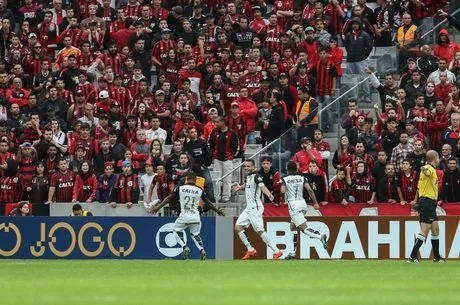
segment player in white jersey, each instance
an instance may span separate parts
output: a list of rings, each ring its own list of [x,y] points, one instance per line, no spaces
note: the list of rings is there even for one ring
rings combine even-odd
[[[209,208],[213,210],[219,215],[223,216],[225,214],[215,207],[207,197],[206,193],[200,188],[195,185],[196,181],[196,174],[192,173],[188,173],[185,185],[176,185],[174,192],[165,198],[163,202],[154,206],[152,210],[156,212],[164,206],[169,203],[179,199],[181,211],[179,216],[174,223],[173,231],[177,241],[183,249],[183,259],[188,259],[190,255],[190,249],[184,241],[183,236],[185,228],[190,228],[190,232],[192,239],[200,252],[200,258],[205,261],[206,257],[206,254],[201,237],[200,238],[201,222],[199,208],[200,201],[202,200]]]
[[[307,191],[314,204],[317,204],[317,200],[315,195],[306,178],[302,175],[298,174],[298,167],[296,163],[290,160],[287,164],[287,175],[281,179],[281,192],[285,197],[285,202],[288,206],[291,219],[291,230],[293,233],[293,251],[286,256],[286,259],[294,259],[297,247],[298,231],[302,232],[312,238],[319,239],[321,240],[325,249],[327,248],[327,238],[325,234],[321,234],[317,231],[307,226],[307,221],[305,217],[307,210],[307,205],[303,195],[304,187]]]
[[[255,256],[257,252],[252,246],[245,233],[245,229],[251,225],[256,232],[262,239],[272,250],[274,252],[273,259],[279,259],[283,254],[277,247],[264,230],[263,217],[264,206],[261,197],[262,193],[269,197],[270,200],[273,201],[273,196],[264,184],[262,178],[255,170],[255,164],[253,160],[246,160],[244,163],[244,169],[247,176],[245,185],[236,185],[234,188],[234,192],[245,188],[245,192],[247,204],[245,209],[238,218],[235,225],[235,230],[243,243],[247,247],[247,251],[245,255],[242,259],[244,260],[249,259]]]

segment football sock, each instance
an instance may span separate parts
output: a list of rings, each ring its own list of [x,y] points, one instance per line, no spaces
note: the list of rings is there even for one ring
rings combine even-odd
[[[180,232],[173,231],[177,241],[182,248],[185,248],[186,246],[186,245],[183,239],[183,231],[178,231]]]
[[[296,253],[297,245],[298,236],[298,232],[296,231],[291,233],[293,233],[293,253]]]
[[[414,259],[417,258],[417,254],[420,248],[425,241],[427,239],[423,236],[424,235],[418,234],[416,239],[415,242],[414,246],[411,253],[410,257]]]
[[[437,259],[441,258],[440,257],[439,248],[439,236],[432,236],[431,239],[432,246],[434,258]]]
[[[196,246],[200,251],[204,249],[202,240],[200,235],[192,235],[192,238]]]
[[[280,251],[274,243],[272,240],[271,242],[271,240],[266,232],[263,232],[261,235],[262,240],[271,248],[274,253],[276,253]]]
[[[238,231],[238,235],[240,239],[247,248],[248,251],[253,251],[254,249],[250,243],[250,242],[244,230],[239,232]]]
[[[311,228],[307,228],[302,232],[312,238],[317,239],[321,239],[321,234],[317,231]]]

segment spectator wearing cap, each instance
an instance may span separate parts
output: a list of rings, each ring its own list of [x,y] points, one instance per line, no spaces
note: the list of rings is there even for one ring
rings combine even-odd
[[[131,208],[132,204],[137,204],[139,199],[140,192],[138,179],[137,175],[132,172],[132,165],[130,161],[122,161],[122,173],[118,176],[109,198],[110,204],[114,209],[118,204],[126,204],[127,209]]]
[[[285,102],[288,112],[289,116],[291,116],[295,111],[297,102],[299,98],[297,90],[295,87],[289,84],[289,79],[287,74],[285,73],[281,73],[278,78],[279,91],[280,95],[280,99]]]
[[[98,185],[96,193],[96,201],[99,202],[104,203],[109,201],[110,194],[111,194],[118,177],[114,172],[114,166],[113,162],[108,161],[103,164],[103,174],[98,175]]]
[[[308,173],[309,165],[311,161],[316,161],[319,167],[322,168],[322,158],[320,152],[312,148],[312,144],[310,139],[305,137],[300,140],[300,145],[301,149],[292,157],[292,161],[298,164],[299,172],[304,174]]]
[[[157,69],[161,69],[161,68],[166,62],[168,55],[170,49],[175,49],[176,45],[173,40],[169,39],[172,31],[168,28],[165,28],[161,30],[161,40],[156,43],[155,44],[152,51],[152,62],[155,66],[156,64]]]
[[[416,60],[411,57],[407,59],[407,72],[401,75],[399,87],[401,88],[405,88],[405,87],[411,79],[412,72],[416,71],[417,69],[420,73],[422,82],[426,82],[427,81],[427,77],[418,69]],[[437,64],[438,60],[436,60],[436,67],[437,69]]]
[[[315,66],[319,58],[318,52],[319,44],[315,39],[314,34],[315,36],[315,29],[310,26],[305,28],[305,31],[306,37],[304,41],[300,43],[298,49],[302,49],[306,50],[307,54],[308,62],[308,67],[309,69]]]
[[[365,71],[366,64],[365,61],[369,56],[373,46],[372,37],[362,29],[363,24],[360,18],[356,18],[351,19],[351,30],[345,36],[345,40],[344,44],[347,51],[347,67],[348,73],[358,75],[362,78],[368,77]],[[371,102],[369,83],[367,81],[362,84],[363,95],[362,100],[369,103]]]
[[[163,90],[157,90],[155,93],[155,99],[151,105],[151,108],[153,112],[157,114],[157,115],[160,120],[160,126],[167,131],[170,130],[171,122],[171,108],[170,103],[166,102],[166,97]]]
[[[207,117],[208,115],[207,122],[206,124],[205,124],[202,136],[202,138],[208,141],[209,137],[209,136],[214,128],[216,127],[216,121],[219,115],[217,108],[210,108],[207,112]]]
[[[267,19],[265,19],[263,14],[262,13],[262,9],[260,5],[254,5],[256,6],[252,6],[250,11],[248,12],[247,10],[247,13],[252,13],[253,17],[254,18],[250,18],[249,28],[251,28],[254,32],[258,34],[262,34],[264,29],[269,23]],[[249,6],[249,2],[246,2],[245,5]]]
[[[271,92],[270,87],[270,81],[268,77],[263,75],[260,81],[260,85],[259,89],[255,90],[251,96],[251,99],[255,102],[258,107],[261,107],[262,105],[266,100],[269,96]]]

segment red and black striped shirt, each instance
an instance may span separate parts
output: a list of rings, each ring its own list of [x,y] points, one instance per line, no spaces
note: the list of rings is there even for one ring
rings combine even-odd
[[[355,202],[364,203],[365,203],[371,199],[373,191],[374,193],[375,191],[375,181],[373,177],[371,176],[363,176],[359,177],[358,175],[354,175],[352,178],[351,193],[354,197],[355,198]]]
[[[162,65],[165,65],[167,61],[168,54],[170,49],[175,49],[175,45],[174,41],[170,40],[164,41],[165,40],[161,40],[156,43],[155,44],[152,51],[152,56],[156,58]]]
[[[65,173],[58,171],[52,175],[50,186],[55,188],[55,194],[56,202],[71,202],[72,200],[73,190],[75,177],[75,173],[73,171],[67,170]]]
[[[27,187],[31,186],[31,181],[35,174],[35,161],[32,159],[27,160],[23,159],[19,164],[18,163],[19,167],[18,174],[20,175],[24,189],[27,189]]]
[[[102,61],[106,67],[112,67],[113,70],[115,75],[121,74],[122,72],[123,64],[125,60],[125,56],[122,54],[116,53],[115,55],[109,54],[103,54],[98,57],[102,60]]]
[[[136,2],[136,4],[132,5],[131,5],[128,3],[125,7],[125,16],[133,18],[135,20],[137,20],[141,13],[141,6],[140,4]]]
[[[111,202],[113,198],[118,203],[126,203],[128,202],[137,203],[139,198],[139,191],[138,178],[136,174],[126,175],[122,174],[118,176],[118,177],[116,182],[114,186],[114,190],[112,194]]]
[[[234,156],[238,153],[239,149],[239,143],[237,134],[229,128],[224,132],[217,128],[211,132],[211,134],[209,138],[209,142],[210,148],[212,152],[213,159],[216,159],[220,161],[224,161],[233,160]]]
[[[236,119],[230,115],[226,118],[226,123],[228,127],[234,131],[237,135],[239,140],[240,146],[240,150],[242,150],[245,143],[245,137],[246,137],[248,133],[247,124],[245,120],[240,116],[239,115]]]
[[[324,62],[318,61],[312,71],[315,76],[316,74],[316,91],[317,95],[328,96],[332,95],[333,81],[337,74],[334,63],[332,61],[328,60]]]
[[[248,73],[241,78],[241,84],[248,89],[249,95],[250,97],[258,88],[259,90],[262,76],[261,72],[257,72],[253,74]]]
[[[19,202],[22,198],[22,190],[23,190],[21,178],[18,174],[17,176],[14,177],[6,176],[1,179],[0,180],[0,201],[4,202],[5,203],[14,203]]]
[[[414,200],[417,192],[418,176],[417,172],[415,170],[411,170],[410,174],[409,175],[403,172],[400,173],[399,185],[397,185],[401,188],[402,198],[400,199],[405,201],[410,202]]]

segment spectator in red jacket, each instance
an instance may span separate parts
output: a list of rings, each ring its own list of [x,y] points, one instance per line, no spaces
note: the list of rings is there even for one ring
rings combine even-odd
[[[27,89],[23,89],[23,83],[20,77],[14,77],[13,80],[13,88],[6,91],[6,97],[10,104],[16,103],[17,104],[21,107],[29,105],[28,104],[28,100],[30,93]]]
[[[97,185],[98,185],[97,178],[93,173],[90,161],[84,160],[80,165],[79,172],[75,179],[73,190],[72,202],[84,202],[89,203],[94,201],[96,197]]]
[[[203,126],[200,122],[196,121],[188,109],[184,109],[183,111],[182,109],[181,117],[180,121],[177,122],[174,129],[173,138],[176,138],[178,134],[182,131],[187,130],[191,127],[195,127],[199,133],[203,133]]]
[[[299,171],[304,174],[308,172],[309,168],[310,161],[315,160],[321,170],[322,166],[322,158],[320,152],[312,148],[312,142],[307,138],[305,137],[300,140],[301,149],[293,156],[292,161],[296,162],[299,167]]]
[[[247,87],[240,87],[239,98],[235,100],[239,107],[239,113],[244,120],[246,121],[247,125],[247,129],[248,135],[247,144],[255,144],[255,138],[254,133],[256,125],[255,123],[256,121],[258,111],[257,107],[255,103],[252,99],[248,98],[249,94]]]
[[[460,50],[460,46],[454,42],[450,42],[449,35],[447,29],[443,29],[439,32],[438,39],[438,43],[434,48],[434,55],[439,58],[443,58],[447,59],[447,62],[451,62],[454,57],[456,51]]]

